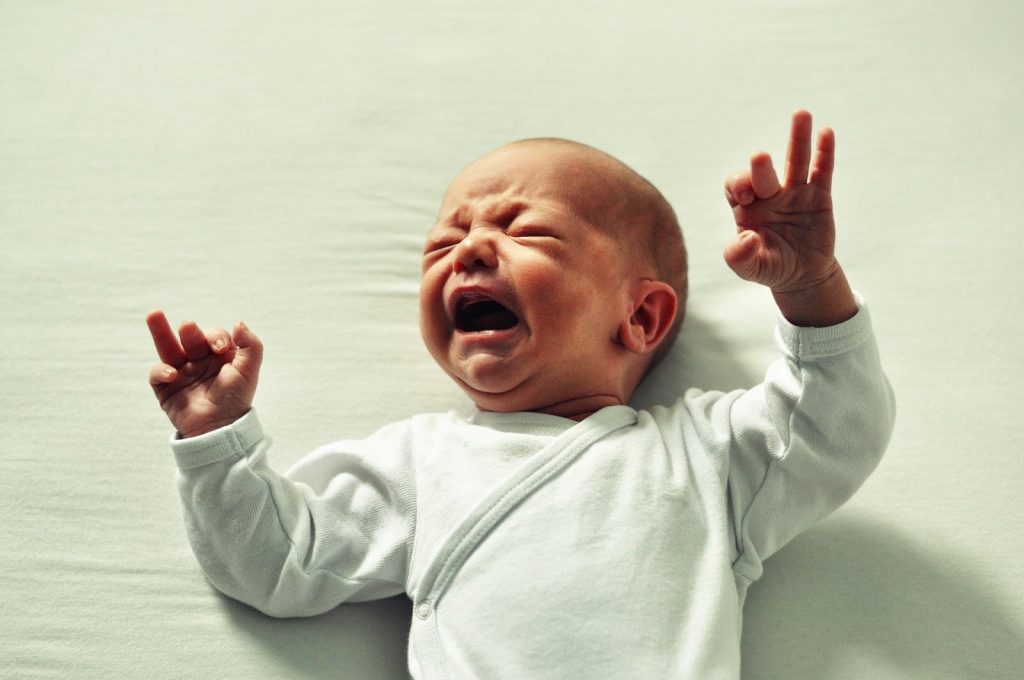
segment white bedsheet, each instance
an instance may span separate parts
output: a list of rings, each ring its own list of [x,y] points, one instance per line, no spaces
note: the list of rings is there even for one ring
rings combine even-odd
[[[836,199],[840,257],[856,288],[869,300],[900,413],[886,461],[849,505],[775,556],[747,601],[743,678],[1012,678],[1024,667],[1024,525],[1019,498],[1024,472],[1021,215],[1019,203],[1024,139],[1024,4],[1014,1],[932,3],[925,0],[662,2],[270,2],[43,2],[0,0],[0,676],[4,678],[403,678],[408,606],[403,599],[349,606],[312,620],[273,621],[216,594],[206,585],[185,541],[166,439],[171,432],[145,381],[153,355],[142,317],[153,307],[212,326],[244,319],[266,341],[267,355],[257,404],[276,441],[273,463],[282,470],[320,442],[362,435],[395,418],[464,404],[421,347],[415,318],[420,246],[447,182],[465,163],[503,142],[536,135],[574,137],[621,157],[661,187],[680,213],[692,256],[690,313],[679,346],[639,400],[666,398],[673,382],[728,388],[752,384],[772,357],[770,298],[729,273],[719,254],[732,230],[721,181],[760,148],[782,157],[789,113],[804,106],[837,131]]]

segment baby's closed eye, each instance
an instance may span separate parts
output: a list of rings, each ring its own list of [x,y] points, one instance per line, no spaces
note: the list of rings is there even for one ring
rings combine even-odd
[[[507,228],[506,233],[507,235],[516,239],[533,238],[559,238],[557,230],[546,224],[541,224],[525,222],[526,223],[514,223]]]

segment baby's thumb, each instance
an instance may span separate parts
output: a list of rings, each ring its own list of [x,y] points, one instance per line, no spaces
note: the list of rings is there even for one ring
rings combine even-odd
[[[240,320],[233,330],[233,337],[236,347],[236,360],[239,364],[239,370],[245,373],[251,372],[252,377],[257,376],[263,357],[263,345],[259,338]]]
[[[761,238],[755,231],[745,230],[739,233],[736,238],[727,245],[723,253],[726,263],[738,276],[746,280],[756,280],[758,272],[757,259],[758,252],[761,247]]]

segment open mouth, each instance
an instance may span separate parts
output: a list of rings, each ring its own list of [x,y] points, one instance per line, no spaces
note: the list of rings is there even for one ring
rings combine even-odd
[[[485,296],[472,294],[461,297],[456,303],[454,319],[454,323],[457,330],[469,333],[506,330],[513,328],[519,323],[518,316],[502,304]]]

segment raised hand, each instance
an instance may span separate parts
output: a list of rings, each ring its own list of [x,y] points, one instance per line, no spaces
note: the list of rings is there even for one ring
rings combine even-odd
[[[752,156],[749,170],[732,175],[726,181],[725,192],[737,226],[737,236],[725,249],[724,256],[727,263],[740,278],[770,286],[784,315],[797,325],[828,325],[850,318],[856,311],[856,303],[834,254],[835,230],[831,189],[836,136],[830,128],[821,129],[812,159],[812,118],[809,112],[801,110],[793,114],[784,177],[780,184],[770,156],[763,152]]]
[[[240,322],[231,335],[221,328],[205,333],[193,322],[183,323],[176,336],[162,311],[155,311],[146,316],[146,320],[160,360],[150,369],[150,383],[164,411],[183,438],[196,436],[234,422],[250,409],[256,388],[263,351],[262,344],[255,334]]]
[[[784,181],[781,185],[769,155],[763,152],[753,155],[749,170],[729,176],[725,188],[727,199],[733,210],[738,232],[737,238],[725,249],[725,258],[730,267],[742,278],[768,286],[777,292],[788,291],[819,283],[833,273],[836,264],[834,256],[835,228],[832,211],[831,185],[836,137],[831,129],[825,128],[819,133],[816,155],[811,169],[811,146],[812,118],[807,111],[799,111],[793,114]]]

